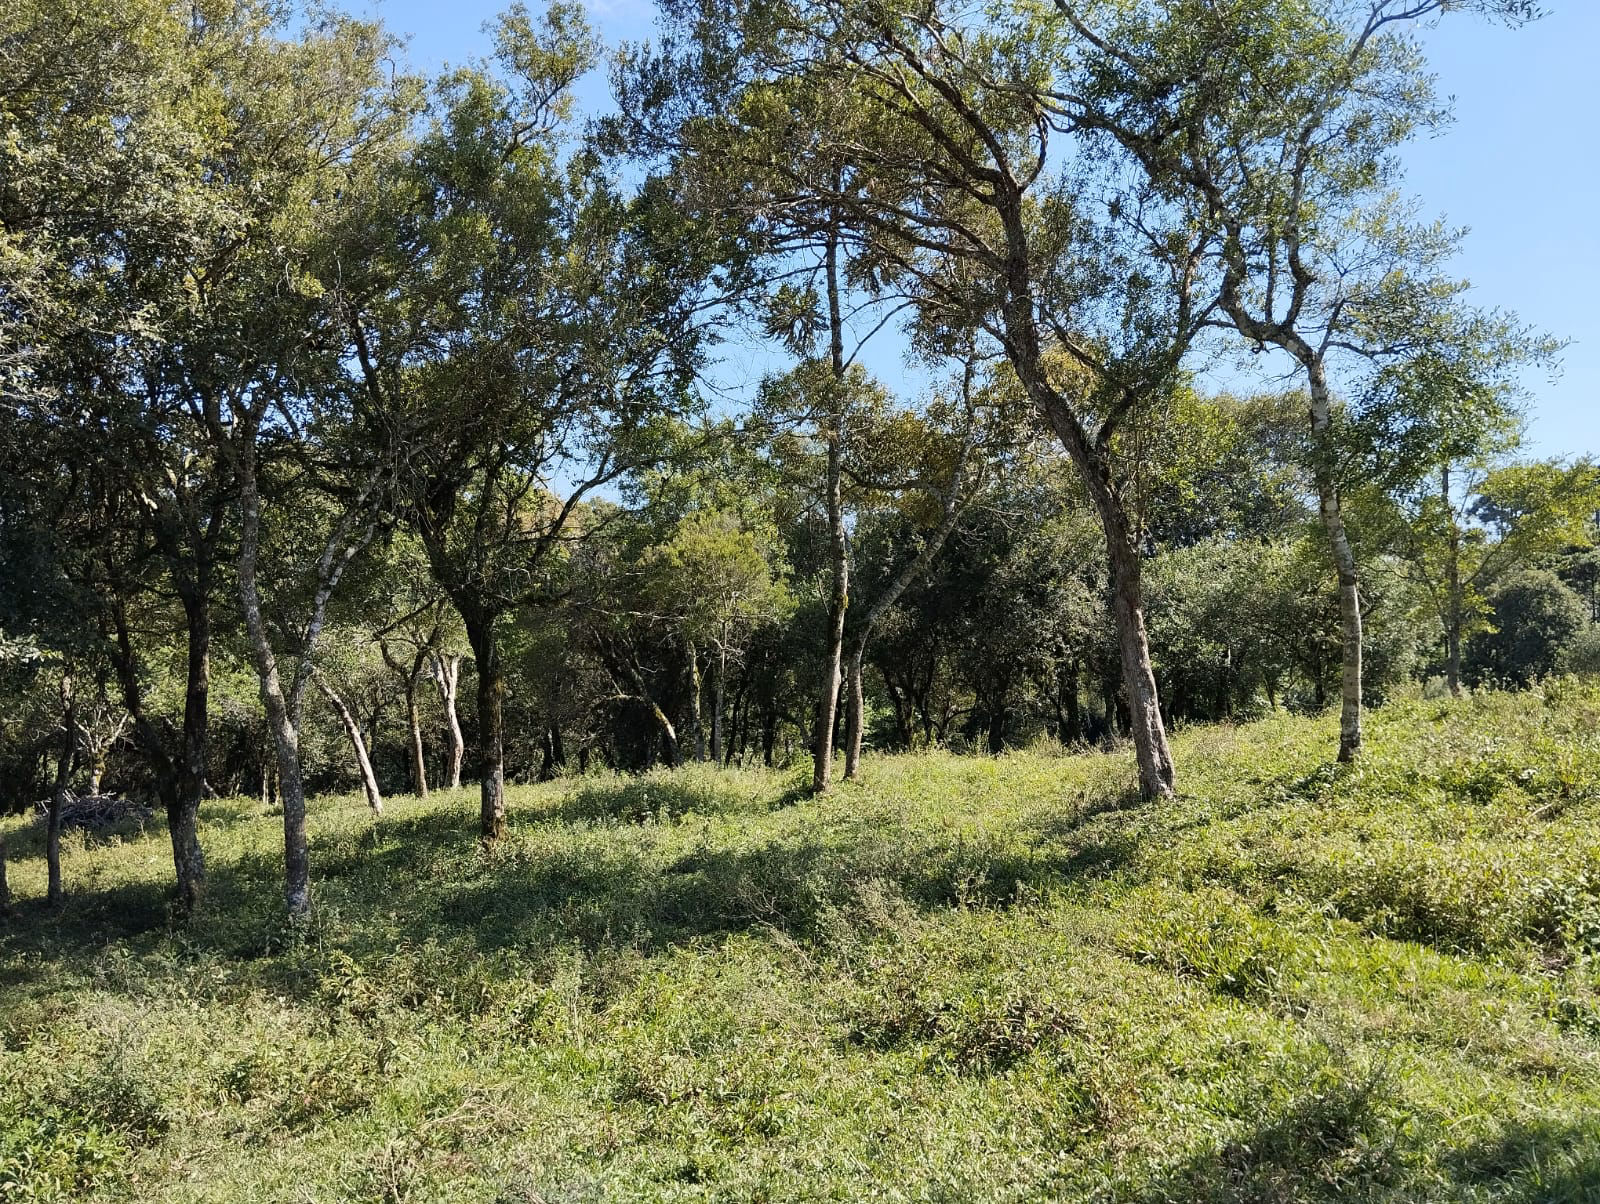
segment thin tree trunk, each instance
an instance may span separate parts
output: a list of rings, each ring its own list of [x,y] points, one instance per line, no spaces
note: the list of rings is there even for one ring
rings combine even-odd
[[[855,780],[859,773],[864,727],[864,692],[863,675],[865,638],[855,640],[850,651],[848,666],[848,687],[845,744],[845,765],[844,776],[846,780]]]
[[[842,490],[845,420],[843,331],[838,272],[838,233],[836,220],[826,239],[825,264],[832,376],[828,425],[825,500],[829,526],[831,582],[825,650],[814,737],[813,793],[824,793],[831,788],[835,724],[842,672],[844,631],[848,601],[848,556]]]
[[[1460,578],[1460,533],[1450,495],[1450,467],[1447,463],[1441,467],[1441,493],[1446,515],[1450,525],[1447,546],[1446,573],[1447,606],[1446,629],[1447,656],[1446,663],[1447,684],[1452,696],[1458,697],[1462,694],[1461,677],[1461,632],[1463,624],[1464,599]]]
[[[696,645],[691,641],[687,645],[691,721],[695,747],[694,758],[697,763],[706,761],[706,737],[702,711],[703,684]],[[712,755],[715,760],[717,747],[715,734],[713,736]]]
[[[1061,691],[1065,705],[1066,731],[1061,742],[1069,744],[1081,741],[1083,734],[1082,717],[1079,693],[1079,662],[1074,658],[1070,663],[1061,686]]]
[[[181,756],[175,770],[174,791],[167,801],[167,816],[177,882],[177,905],[180,915],[190,915],[199,905],[206,877],[205,859],[198,840],[198,808],[203,798],[208,750],[209,707],[209,654],[211,638],[209,574],[205,574],[183,600],[188,635],[186,684]]]
[[[437,623],[428,641],[414,648],[414,655],[409,666],[397,660],[384,640],[379,640],[380,653],[387,666],[402,682],[407,714],[410,775],[413,794],[419,798],[428,798],[427,769],[418,695],[419,682],[438,632]]]
[[[64,899],[60,851],[61,817],[77,754],[76,714],[73,681],[70,673],[64,673],[60,685],[63,735],[54,785],[47,807],[46,838],[47,884],[47,901],[51,906],[59,905]]]
[[[1359,753],[1362,741],[1362,711],[1363,637],[1357,562],[1344,524],[1341,496],[1330,465],[1331,398],[1322,362],[1315,356],[1305,360],[1311,397],[1311,423],[1316,455],[1315,474],[1321,520],[1328,536],[1338,580],[1342,643],[1340,735],[1338,761],[1352,762]]]
[[[7,855],[4,837],[0,834],[0,919],[5,919],[10,917],[12,913],[10,893],[7,878]]]
[[[329,684],[321,673],[313,670],[313,681],[338,716],[353,750],[362,782],[367,803],[374,817],[381,816],[383,809],[382,797],[359,725],[349,708]]]
[[[283,817],[285,856],[285,904],[291,920],[302,921],[310,913],[309,849],[296,724],[283,689],[276,658],[267,633],[256,576],[260,528],[260,502],[254,467],[254,446],[246,447],[240,462],[243,519],[238,567],[241,603],[258,678],[259,689],[274,750]],[[254,433],[246,434],[253,445]]]
[[[416,797],[426,799],[429,793],[424,743],[415,678],[406,683],[406,699],[413,786]]]
[[[726,653],[725,645],[719,642],[717,659],[713,684],[713,706],[711,730],[711,758],[714,764],[723,764],[724,729],[723,716],[725,701]]]
[[[465,745],[456,705],[461,657],[457,655],[446,656],[434,654],[432,658],[432,672],[445,714],[449,736],[449,745],[446,776],[450,790],[460,788]]]

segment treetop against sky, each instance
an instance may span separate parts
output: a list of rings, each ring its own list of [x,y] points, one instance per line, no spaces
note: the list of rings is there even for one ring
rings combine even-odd
[[[1543,455],[1572,455],[1600,447],[1600,301],[1592,283],[1600,274],[1600,226],[1593,221],[1592,198],[1600,187],[1600,129],[1593,120],[1590,50],[1600,39],[1600,6],[1585,0],[1554,0],[1545,19],[1513,33],[1491,23],[1471,19],[1446,21],[1426,35],[1441,94],[1454,97],[1456,124],[1440,137],[1412,144],[1406,152],[1408,188],[1430,210],[1469,230],[1457,271],[1474,283],[1477,303],[1514,310],[1526,322],[1569,342],[1556,380],[1539,368],[1526,381],[1532,400],[1530,451]],[[430,0],[383,0],[351,8],[409,36],[411,53],[420,68],[462,62],[489,49],[484,24],[507,5],[500,0],[459,0],[446,6]],[[656,10],[644,0],[585,0],[592,18],[609,43],[650,38]],[[719,383],[734,391],[753,384],[763,358],[741,351],[724,366]],[[865,356],[870,367],[892,382],[901,360],[891,333]],[[594,78],[583,91],[586,104],[606,104],[604,79]],[[1224,370],[1219,387],[1233,383]]]

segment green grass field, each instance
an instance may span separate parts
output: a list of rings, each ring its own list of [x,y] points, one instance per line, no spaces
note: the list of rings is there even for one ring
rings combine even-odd
[[[0,1199],[257,1201],[1032,1200],[1600,1200],[1600,692],[1560,682],[1537,694],[1394,703],[1372,716],[1369,757],[1353,772],[1330,768],[1331,721],[1287,717],[1177,737],[1182,798],[1161,808],[1135,802],[1131,756],[1032,752],[987,759],[934,755],[867,759],[864,783],[809,801],[795,776],[697,770],[633,779],[591,777],[514,790],[511,837],[488,856],[477,849],[473,793],[396,800],[376,827],[355,797],[318,799],[312,813],[317,915],[308,932],[288,935],[278,921],[279,820],[253,801],[221,801],[202,813],[211,880],[205,914],[186,931],[165,918],[170,859],[164,829],[68,848],[66,908],[47,913],[37,829],[6,820],[19,915],[0,940]]]

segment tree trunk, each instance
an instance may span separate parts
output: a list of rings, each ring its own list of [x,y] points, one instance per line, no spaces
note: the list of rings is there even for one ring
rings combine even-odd
[[[427,641],[414,646],[412,659],[408,666],[395,657],[384,640],[379,640],[380,653],[387,666],[401,680],[406,705],[408,734],[409,772],[414,796],[423,799],[428,797],[427,766],[418,695],[419,682],[430,657],[438,632],[437,623]]]
[[[1446,566],[1446,641],[1447,647],[1446,674],[1448,687],[1452,696],[1458,697],[1462,694],[1461,679],[1461,634],[1463,623],[1464,600],[1460,577],[1460,555],[1461,537],[1450,495],[1450,469],[1447,462],[1441,468],[1441,490],[1442,500],[1449,524]]]
[[[1340,493],[1331,470],[1331,399],[1321,359],[1313,358],[1306,362],[1311,399],[1311,423],[1316,454],[1315,474],[1321,520],[1327,533],[1338,578],[1342,645],[1339,762],[1355,760],[1362,744],[1362,678],[1363,638],[1357,564],[1344,523]]]
[[[349,708],[319,672],[313,672],[313,680],[340,720],[352,748],[361,778],[368,806],[375,818],[382,815],[383,804],[378,784],[359,725]]]
[[[1003,210],[1010,248],[1005,321],[1011,344],[1007,353],[1023,384],[1069,454],[1100,519],[1111,560],[1114,617],[1117,630],[1125,699],[1129,710],[1142,796],[1148,799],[1171,797],[1174,791],[1174,768],[1166,736],[1144,622],[1140,564],[1133,528],[1115,481],[1107,449],[1090,439],[1070,403],[1048,382],[1032,308],[1033,293],[1026,253],[1026,243],[1018,201]]]
[[[726,657],[725,645],[718,643],[718,653],[713,684],[713,706],[711,736],[711,756],[713,763],[722,764],[723,760],[724,733],[723,712],[725,701]]]
[[[204,574],[182,597],[188,631],[185,700],[180,759],[176,766],[172,790],[166,800],[169,834],[173,850],[177,889],[176,905],[180,915],[188,916],[199,906],[206,875],[205,859],[198,840],[198,808],[203,798],[208,748],[209,706],[209,651],[211,640],[209,574]]]
[[[848,685],[845,742],[845,765],[844,776],[846,780],[854,780],[858,777],[863,740],[864,718],[864,694],[863,673],[865,639],[856,640],[851,649],[848,662]]]
[[[703,684],[696,645],[692,641],[687,644],[690,710],[695,749],[694,758],[698,764],[706,760],[706,738],[702,710]],[[712,755],[716,760],[718,744],[713,734]]]
[[[500,840],[506,834],[503,738],[503,700],[505,687],[493,617],[479,612],[469,618],[463,615],[477,664],[477,697],[479,726],[480,836],[485,845]]]
[[[1172,797],[1175,778],[1174,767],[1165,731],[1145,626],[1142,599],[1142,566],[1124,510],[1105,465],[1097,465],[1091,473],[1090,495],[1095,501],[1105,533],[1111,566],[1113,609],[1122,670],[1122,692],[1127,711],[1138,764],[1141,794],[1147,799]]]
[[[825,251],[825,263],[832,377],[827,444],[825,500],[829,526],[831,582],[825,651],[814,735],[813,793],[824,793],[831,788],[835,724],[842,669],[844,631],[848,600],[848,555],[842,493],[844,428],[844,365],[842,316],[838,276],[838,233],[836,225],[829,231]]]
[[[446,656],[434,654],[432,658],[432,674],[439,693],[446,719],[449,736],[449,745],[446,776],[450,790],[460,789],[465,746],[456,705],[461,658],[457,655]]]
[[[47,902],[54,907],[64,900],[60,855],[61,817],[77,754],[76,712],[72,676],[64,672],[60,686],[63,736],[54,784],[47,808],[46,838],[47,884]]]
[[[241,456],[240,470],[243,519],[238,567],[241,604],[258,677],[259,691],[274,749],[283,818],[285,857],[285,903],[291,921],[302,921],[310,914],[309,854],[304,791],[298,752],[298,732],[288,699],[283,690],[277,660],[266,630],[256,576],[260,526],[260,498],[255,477],[253,446]],[[253,431],[245,436],[253,442]]]
[[[987,732],[988,751],[992,755],[997,755],[1004,751],[1006,744],[1006,726],[1007,708],[1005,702],[1005,696],[1001,694],[992,700],[989,709]]]
[[[1083,734],[1081,706],[1079,692],[1079,662],[1074,658],[1066,670],[1060,689],[1065,705],[1066,729],[1061,742],[1069,744],[1081,741]]]
[[[0,919],[10,918],[11,912],[11,904],[10,893],[7,878],[7,858],[4,837],[0,834]]]
[[[423,734],[417,694],[417,680],[411,677],[406,684],[406,698],[412,780],[415,797],[426,799],[429,793]]]

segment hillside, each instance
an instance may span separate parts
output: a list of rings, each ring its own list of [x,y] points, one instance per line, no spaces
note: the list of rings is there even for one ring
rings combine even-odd
[[[1245,727],[1188,729],[1176,739],[1183,797],[1167,808],[1135,803],[1131,756],[1029,752],[988,759],[933,755],[867,759],[864,783],[812,802],[793,775],[695,770],[638,779],[592,778],[512,790],[511,836],[488,857],[478,851],[472,793],[396,800],[375,828],[356,797],[313,803],[314,925],[291,941],[280,925],[279,820],[248,799],[205,807],[209,907],[190,931],[166,925],[170,854],[162,828],[89,847],[74,837],[65,860],[69,905],[46,914],[38,835],[20,820],[5,821],[20,915],[0,942],[0,1199],[554,1201],[734,1200],[1600,1200],[1600,693],[1561,682],[1537,694],[1394,703],[1373,714],[1366,762],[1350,773],[1326,766],[1332,720],[1279,717]]]

